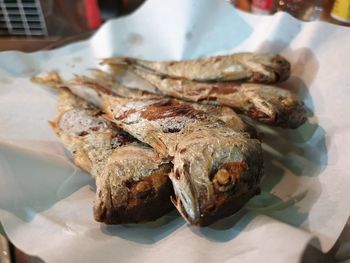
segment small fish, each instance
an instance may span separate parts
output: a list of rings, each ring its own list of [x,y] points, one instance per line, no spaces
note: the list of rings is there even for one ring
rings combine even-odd
[[[222,107],[215,107],[204,105],[197,105],[170,98],[160,97],[146,97],[124,98],[105,92],[101,89],[95,89],[97,96],[102,99],[101,105],[109,120],[113,121],[116,125],[141,141],[151,146],[161,156],[163,161],[173,161],[174,167],[169,176],[173,184],[175,195],[173,203],[186,220],[192,224],[202,226],[208,225],[221,218],[231,215],[237,211],[253,196],[259,191],[259,185],[263,172],[262,150],[260,141],[253,139],[234,125],[231,127],[218,117],[220,116],[235,123],[234,119],[230,118],[232,110],[227,112],[219,110]],[[64,85],[72,90],[81,89],[93,89],[96,85],[91,83],[81,83],[72,89],[72,80],[69,85]]]
[[[105,94],[126,98],[144,99],[146,98],[161,99],[165,98],[158,93],[154,94],[147,92],[134,89],[130,89],[118,83],[114,77],[109,73],[97,70],[93,70],[93,77],[80,76],[76,76],[65,85],[75,93],[86,100],[93,102],[100,101],[95,104],[101,107],[101,96],[95,91],[98,90]],[[194,103],[189,103],[193,107],[198,110],[210,113],[210,115],[223,121],[230,127],[236,131],[249,134],[252,138],[256,138],[256,132],[254,128],[243,121],[233,110],[228,107],[217,105],[206,105]],[[93,99],[89,94],[93,94]]]
[[[150,98],[160,99],[165,98],[159,94],[154,94],[147,92],[134,89],[130,89],[118,83],[112,74],[96,69],[91,69],[92,77],[75,75],[75,77],[69,81],[64,82],[56,72],[51,72],[40,77],[33,78],[33,81],[37,83],[50,85],[57,88],[62,87],[66,87],[73,93],[101,109],[103,106],[102,98],[99,93],[101,93],[124,98],[137,98],[141,99]],[[221,120],[236,131],[249,134],[253,138],[257,138],[256,130],[241,119],[233,110],[228,107],[216,105],[190,104],[195,108],[202,111],[209,112],[212,116]]]
[[[134,223],[155,220],[172,209],[170,197],[174,192],[168,175],[171,171],[172,165],[161,160],[153,149],[137,140],[108,121],[104,119],[100,110],[64,89],[60,88],[58,112],[55,120],[50,122],[52,127],[72,156],[75,163],[84,170],[90,173],[96,180],[96,193],[93,210],[95,220],[108,224],[117,224]]]
[[[239,80],[248,82],[267,83],[274,83],[286,80],[290,75],[291,65],[286,59],[279,55],[272,55],[252,53],[237,53],[231,55],[206,57],[195,60],[171,61],[150,61],[126,57],[115,57],[104,59],[101,64],[107,64],[111,66],[116,65],[125,64],[142,70],[146,70],[164,77],[168,77],[180,79],[186,79],[201,82],[235,81]]]
[[[163,94],[185,100],[189,101],[223,105],[230,107],[258,121],[269,125],[278,126],[286,128],[296,128],[303,124],[306,120],[306,109],[303,103],[299,101],[297,97],[293,95],[290,91],[282,89],[278,87],[260,84],[229,82],[204,83],[181,79],[164,78],[158,75],[135,68],[133,72],[148,81],[160,90]]]

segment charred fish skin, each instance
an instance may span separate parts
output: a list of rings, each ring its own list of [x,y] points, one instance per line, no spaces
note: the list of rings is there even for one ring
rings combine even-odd
[[[173,193],[171,182],[168,176],[172,168],[171,164],[162,162],[154,151],[148,146],[138,141],[125,132],[117,128],[110,122],[102,118],[99,110],[65,90],[61,90],[57,118],[50,124],[72,156],[75,163],[93,176],[96,180],[96,193],[93,210],[96,221],[108,224],[118,224],[135,223],[154,220],[173,209],[169,198]]]
[[[290,63],[283,57],[279,55],[274,55],[251,53],[237,53],[231,55],[206,57],[195,60],[171,61],[150,61],[133,58],[123,57],[115,57],[103,60],[101,64],[116,65],[125,64],[141,70],[146,70],[164,77],[169,77],[179,79],[186,79],[201,82],[235,81],[239,80],[248,82],[263,83],[274,83],[283,81],[289,78],[291,70]]]
[[[140,140],[150,145],[165,158],[172,160],[174,165],[173,172],[170,176],[175,192],[174,204],[180,213],[189,223],[200,226],[208,225],[221,218],[231,215],[236,212],[256,193],[263,170],[261,145],[259,141],[234,130],[221,121],[207,113],[194,108],[189,104],[172,99],[164,99],[160,100],[152,99],[139,100],[120,98],[115,98],[107,96],[103,96],[106,113],[121,127]]]
[[[303,124],[306,120],[306,109],[303,103],[289,91],[274,86],[250,83],[225,82],[215,83],[202,83],[180,79],[164,78],[152,73],[136,69],[132,70],[138,75],[148,81],[166,95],[174,97],[188,101],[212,104],[217,104],[230,107],[248,116],[253,119],[266,124],[274,126],[279,126],[285,128],[296,128]]]

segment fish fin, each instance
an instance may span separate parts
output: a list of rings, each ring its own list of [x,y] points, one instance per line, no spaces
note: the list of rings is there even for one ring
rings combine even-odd
[[[102,114],[101,117],[106,120],[112,122],[115,120],[109,115],[107,114]]]
[[[59,129],[57,125],[57,121],[53,120],[52,121],[48,121],[49,124],[54,132],[57,136],[61,136],[59,135],[61,134]]]
[[[30,81],[37,84],[46,85],[52,88],[57,89],[61,88],[61,87],[64,83],[59,74],[55,71],[51,71],[44,74],[45,75],[41,75],[33,76],[30,80]]]
[[[113,75],[117,77],[125,75],[125,73],[129,70],[129,66],[126,64],[113,64],[109,65],[111,71]]]
[[[57,129],[57,122],[53,120],[49,120],[51,121],[48,121],[49,125],[54,129]]]
[[[104,71],[100,69],[94,68],[89,68],[88,70],[93,78],[96,79],[101,80],[105,80],[114,81],[114,77],[108,72]]]
[[[124,57],[120,56],[122,57],[117,57],[105,58],[101,60],[100,65],[104,65],[119,64],[127,64],[132,63],[132,62],[134,59],[126,57]]]
[[[170,196],[170,199],[173,204],[180,214],[185,221],[189,224],[191,224],[191,223],[188,219],[186,213],[183,209],[181,202],[181,200],[179,199],[173,198],[175,197]]]

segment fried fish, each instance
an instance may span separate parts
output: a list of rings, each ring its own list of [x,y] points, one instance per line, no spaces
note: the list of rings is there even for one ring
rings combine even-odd
[[[206,226],[223,217],[231,215],[239,209],[253,196],[258,192],[260,179],[263,171],[262,151],[260,142],[230,128],[222,121],[212,116],[207,112],[197,109],[190,104],[170,98],[156,99],[136,99],[112,97],[107,95],[103,95],[104,105],[104,110],[111,120],[138,139],[152,146],[163,158],[172,160],[174,167],[170,176],[174,189],[176,197],[173,202],[178,210],[188,222],[195,225]]]
[[[290,64],[286,59],[279,55],[274,55],[251,53],[237,53],[231,55],[206,57],[195,60],[169,61],[151,61],[126,57],[115,57],[104,59],[101,64],[116,65],[125,64],[142,70],[146,70],[164,77],[168,77],[180,79],[186,79],[201,82],[235,81],[239,80],[248,82],[267,83],[274,83],[286,80],[290,75]]]
[[[84,170],[90,173],[96,180],[96,193],[93,210],[95,220],[109,224],[119,224],[143,222],[157,219],[172,209],[170,197],[174,192],[168,175],[171,171],[172,165],[161,160],[153,149],[137,140],[108,121],[103,118],[100,110],[61,87],[60,91],[58,112],[55,120],[50,122],[52,127],[72,156],[75,163]]]
[[[260,141],[251,138],[247,133],[235,128],[235,120],[229,117],[232,110],[226,112],[217,107],[193,104],[170,98],[158,97],[145,97],[123,98],[97,87],[102,82],[84,81],[84,78],[79,78],[63,85],[78,94],[83,95],[79,90],[94,90],[88,94],[94,94],[94,101],[101,105],[108,118],[121,128],[139,140],[151,146],[161,156],[163,161],[173,161],[174,167],[170,175],[175,193],[173,202],[178,210],[188,222],[195,225],[206,226],[221,218],[228,216],[239,210],[247,201],[259,191],[259,183],[263,173],[262,151]],[[227,120],[232,120],[231,127],[223,120],[218,117],[220,116]],[[114,87],[114,90],[117,94],[120,87]]]
[[[117,83],[114,77],[109,73],[93,69],[94,77],[80,76],[76,76],[64,85],[72,91],[72,92],[102,108],[102,99],[99,93],[120,97],[127,98],[143,99],[148,98],[160,99],[165,98],[159,94],[152,94],[147,92],[134,89],[130,89]],[[243,121],[233,110],[228,107],[215,105],[190,104],[193,108],[209,113],[213,116],[225,122],[230,127],[239,132],[246,132],[252,137],[256,137],[256,132],[254,128]]]
[[[276,126],[287,128],[296,128],[303,124],[306,120],[306,109],[303,103],[299,101],[297,97],[287,90],[274,86],[259,84],[231,82],[224,82],[208,83],[198,82],[182,79],[165,78],[149,72],[135,68],[133,72],[148,81],[157,88],[164,94],[188,101],[223,105],[230,107],[239,112],[248,116],[253,119],[266,124]]]

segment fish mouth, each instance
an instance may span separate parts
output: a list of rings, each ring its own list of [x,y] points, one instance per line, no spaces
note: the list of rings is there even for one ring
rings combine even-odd
[[[282,110],[278,113],[277,113],[275,117],[276,121],[276,125],[281,126],[279,127],[286,128],[295,129],[297,128],[306,122],[307,118],[307,111],[305,106],[302,102],[292,107],[287,107]]]
[[[251,77],[249,78],[249,82],[258,83],[272,83],[281,82],[286,80],[290,77],[291,71],[291,65],[286,59],[279,55],[276,55],[267,61],[265,60],[258,60],[258,65],[264,69],[262,70],[255,70],[251,69]]]
[[[201,216],[196,225],[203,226],[207,226],[218,220],[232,215],[237,212],[254,196],[260,193],[260,189],[259,185],[263,172],[263,160],[261,156],[256,156],[258,157],[245,161],[224,163],[217,171],[212,180],[215,190],[212,202],[205,204],[204,205],[201,210]],[[232,186],[227,187],[230,183]],[[222,188],[223,185],[226,186]]]
[[[97,196],[95,200],[94,213],[94,217],[97,222],[108,224],[122,224],[137,223],[149,221],[153,221],[157,219],[167,213],[171,211],[173,207],[170,201],[170,197],[173,193],[170,187],[165,187],[160,189],[156,196],[144,200],[134,205],[127,206],[109,207],[105,203],[101,202],[97,202]]]
[[[104,190],[98,186],[94,202],[93,213],[96,221],[107,224],[122,224],[137,223],[155,220],[169,212],[174,208],[171,203],[170,199],[174,194],[171,182],[167,177],[170,169],[170,165],[163,165],[160,171],[155,172],[152,176],[165,177],[167,178],[160,186],[155,187],[150,178],[147,180],[132,182],[126,181],[124,186],[128,194],[127,201],[121,201],[119,197],[112,194],[111,186],[106,183]],[[102,196],[100,192],[106,192],[107,194]]]
[[[303,102],[298,102],[298,104],[288,107],[279,107],[274,110],[272,114],[267,114],[255,107],[250,108],[247,112],[247,115],[253,119],[271,126],[278,126],[284,128],[295,129],[305,123],[307,119],[307,111],[305,106]]]
[[[185,220],[192,225],[202,227],[210,225],[220,219],[230,216],[242,208],[248,200],[259,192],[259,186],[262,170],[260,169],[249,170],[248,165],[244,162],[233,162],[229,163],[224,163],[211,177],[211,185],[213,189],[212,195],[207,198],[198,197],[198,214],[194,217],[189,216],[183,203],[181,196],[171,199],[174,205]]]

